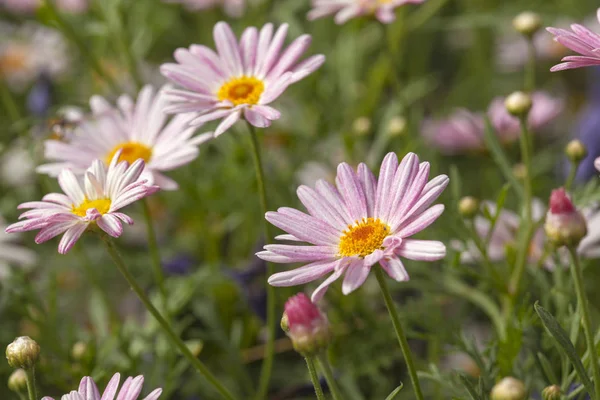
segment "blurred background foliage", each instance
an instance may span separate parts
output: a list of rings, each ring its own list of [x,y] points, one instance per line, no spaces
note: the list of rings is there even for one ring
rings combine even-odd
[[[0,107],[1,183],[0,210],[6,221],[15,221],[17,204],[40,197],[57,183],[30,170],[42,159],[42,140],[50,135],[49,122],[65,104],[86,108],[90,95],[101,94],[113,102],[120,93],[136,94],[135,76],[158,86],[164,83],[157,66],[172,59],[174,49],[196,43],[213,46],[212,29],[217,20],[227,20],[238,34],[248,25],[289,23],[291,38],[307,32],[314,37],[310,52],[326,54],[327,61],[319,71],[289,90],[278,103],[284,117],[263,133],[263,146],[270,208],[300,205],[294,193],[298,185],[322,177],[332,178],[338,162],[365,162],[376,168],[385,153],[414,151],[432,164],[432,174],[449,173],[453,182],[443,197],[448,209],[427,234],[445,242],[469,236],[456,208],[459,197],[469,195],[501,203],[515,211],[518,201],[488,152],[447,157],[423,141],[421,128],[424,118],[445,116],[459,106],[483,112],[493,98],[523,88],[523,67],[507,68],[499,59],[503,45],[525,41],[512,31],[511,19],[522,10],[535,10],[549,27],[592,17],[598,4],[591,0],[428,0],[421,5],[401,7],[395,24],[386,26],[365,17],[338,27],[330,18],[307,22],[308,0],[252,0],[243,18],[230,18],[218,9],[192,12],[179,5],[152,0],[94,0],[85,14],[57,14],[45,5],[29,16],[0,10],[1,26],[43,26],[61,31],[67,45],[65,53],[48,51],[47,57],[65,57],[66,73],[51,79],[42,74],[17,90],[0,81],[5,107]],[[203,146],[199,159],[169,175],[180,183],[180,191],[159,193],[151,198],[170,296],[169,310],[179,332],[225,384],[246,399],[255,387],[264,348],[264,264],[253,255],[265,243],[246,127],[240,123],[232,131]],[[43,348],[38,382],[47,396],[70,391],[84,374],[105,383],[113,372],[146,376],[146,388],[163,386],[165,399],[217,399],[216,393],[178,356],[126,286],[94,237],[85,238],[68,256],[57,255],[54,242],[33,246],[33,233],[20,237],[40,255],[35,268],[15,270],[0,282],[0,344],[9,344],[18,335],[31,335]],[[578,385],[572,374],[565,377],[565,361],[543,329],[532,307],[538,299],[577,338],[574,293],[565,270],[546,271],[532,264],[528,270],[525,288],[504,339],[497,336],[484,310],[486,301],[499,302],[507,290],[511,259],[497,263],[498,276],[488,276],[481,265],[462,265],[457,252],[450,250],[445,261],[434,263],[407,262],[412,281],[391,284],[417,358],[427,397],[432,399],[469,398],[459,372],[476,387],[481,382],[486,394],[500,376],[514,375],[526,382],[534,395],[549,384]],[[336,333],[329,351],[339,382],[350,400],[384,399],[390,391],[404,381],[400,398],[412,398],[404,365],[374,279],[369,279],[365,286],[351,296],[342,296],[339,284],[332,287],[323,304]],[[592,70],[576,70],[553,74],[548,71],[565,52],[557,47],[555,56],[537,61],[537,86],[565,98],[567,106],[560,118],[535,137],[534,193],[542,199],[565,180],[563,146],[579,132],[581,112],[591,104]],[[269,399],[311,399],[311,388],[303,362],[280,331]],[[155,296],[143,223],[137,223],[118,241],[128,263],[143,286]],[[590,205],[600,195],[596,182],[580,182],[575,192],[579,205]],[[600,305],[598,268],[585,269],[596,322]],[[300,288],[277,288],[279,313],[285,299]],[[407,128],[390,135],[389,121],[402,116]],[[517,143],[504,148],[512,163],[519,161]],[[6,382],[12,369],[0,362],[0,382]],[[540,353],[560,382],[552,382]],[[12,398],[4,384],[0,384],[0,398]],[[133,207],[130,213],[140,222],[142,210]],[[0,44],[12,40],[10,32],[0,36]],[[357,118],[368,122],[366,129],[357,129]],[[508,50],[509,55],[519,58],[519,50]],[[113,84],[97,73],[99,67]]]

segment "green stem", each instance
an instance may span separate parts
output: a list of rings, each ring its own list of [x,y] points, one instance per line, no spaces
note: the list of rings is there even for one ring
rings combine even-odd
[[[169,315],[168,306],[168,297],[164,282],[164,277],[159,249],[156,238],[156,234],[148,201],[145,197],[142,201],[143,211],[146,224],[148,241],[148,245],[152,262],[153,271],[155,276],[156,283],[158,287],[165,312]]]
[[[594,341],[594,334],[591,327],[591,321],[589,308],[583,282],[583,277],[578,255],[574,246],[568,247],[570,258],[572,262],[572,266],[571,270],[580,307],[582,316],[582,322],[586,339],[588,351],[590,355],[590,361],[592,369],[595,392],[593,398],[596,400],[600,399],[600,370],[596,348]]]
[[[579,163],[570,162],[570,169],[569,174],[564,186],[567,191],[571,191],[570,190],[573,184],[579,164]]]
[[[27,382],[27,388],[28,392],[29,400],[38,400],[37,393],[35,378],[35,367],[31,367],[31,368],[26,370]]]
[[[399,317],[387,285],[382,269],[378,265],[374,269],[380,287],[390,316],[404,357],[417,400],[424,400],[416,370],[413,360],[411,351],[401,325]]]
[[[256,398],[260,400],[266,398],[272,370],[275,345],[275,330],[276,324],[275,309],[276,303],[274,287],[268,284],[265,278],[267,299],[267,340],[265,348],[265,356],[262,366],[257,394]],[[265,215],[268,210],[264,174],[262,164],[259,144],[255,128],[248,123],[252,145],[252,155],[255,168],[259,196],[262,212],[261,220],[263,220],[265,237],[265,242],[268,243],[271,237],[269,224],[265,217]],[[267,263],[267,276],[271,276],[274,272],[272,263]]]
[[[232,395],[217,379],[199,359],[194,356],[190,350],[174,331],[172,327],[154,306],[125,265],[123,260],[118,252],[116,247],[111,239],[104,235],[102,238],[107,250],[113,261],[123,276],[142,302],[146,308],[159,324],[174,346],[178,348],[184,356],[195,368],[225,399],[231,400],[235,399]]]
[[[341,400],[345,399],[341,392],[341,391],[337,385],[336,381],[329,362],[326,353],[321,353],[318,358],[330,391],[334,400]]]
[[[65,21],[57,10],[52,0],[45,0],[44,2],[50,15],[57,23],[67,38],[69,38],[76,46],[79,50],[81,54],[86,60],[90,66],[110,87],[115,93],[120,91],[117,85],[110,75],[105,71],[101,64],[92,52],[91,53],[90,46],[81,38],[80,38],[75,29]]]
[[[305,359],[311,380],[314,387],[316,396],[318,400],[325,400],[325,397],[321,387],[320,383],[315,366],[314,358],[306,356]]]
[[[532,37],[527,39],[528,51],[528,60],[526,69],[525,74],[525,80],[524,85],[525,91],[531,93],[535,89],[536,81],[536,52]]]
[[[18,122],[21,118],[18,107],[11,93],[6,84],[0,75],[0,98],[8,116],[13,124],[14,123]]]

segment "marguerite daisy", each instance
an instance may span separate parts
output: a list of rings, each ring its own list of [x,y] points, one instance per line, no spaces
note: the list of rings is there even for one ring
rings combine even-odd
[[[68,394],[62,396],[62,399],[73,400],[114,400],[115,398],[119,400],[137,400],[140,396],[144,381],[144,377],[140,375],[134,378],[128,377],[119,391],[120,374],[117,373],[111,378],[101,397],[95,382],[91,377],[84,377],[81,381],[77,391],[72,391]],[[163,390],[159,388],[154,390],[142,400],[155,400],[159,398]],[[45,396],[41,400],[55,400],[51,397]]]

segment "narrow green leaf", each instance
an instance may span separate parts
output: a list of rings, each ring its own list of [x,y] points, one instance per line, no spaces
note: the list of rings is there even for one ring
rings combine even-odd
[[[475,387],[471,381],[470,382],[469,378],[462,374],[459,374],[459,378],[461,382],[468,392],[472,399],[473,400],[482,400]]]
[[[556,341],[559,347],[569,359],[573,365],[579,377],[589,394],[594,394],[594,387],[573,345],[564,329],[559,324],[553,316],[536,302],[534,306],[535,309],[545,327],[550,334]]]
[[[457,206],[461,197],[461,188],[462,186],[459,172],[457,166],[454,164],[452,164],[449,171],[450,185],[451,192],[453,201]]]
[[[400,383],[400,385],[386,397],[386,400],[394,400],[399,393],[403,387],[403,383]]]
[[[546,357],[545,355],[538,351],[537,355],[537,359],[546,378],[549,384],[555,384],[559,381],[553,370],[549,361]]]
[[[505,178],[511,185],[520,197],[524,198],[524,191],[522,186],[514,175],[510,163],[503,150],[491,124],[488,118],[486,116],[485,118],[484,141],[494,160],[500,169]]]
[[[496,214],[494,219],[496,220],[504,206],[506,198],[507,198],[508,192],[510,188],[510,184],[505,184],[502,188],[497,198],[496,205]]]

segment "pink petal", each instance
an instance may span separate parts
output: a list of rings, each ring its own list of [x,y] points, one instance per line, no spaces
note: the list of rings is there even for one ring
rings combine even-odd
[[[436,261],[444,258],[446,254],[446,248],[444,244],[438,241],[407,239],[405,239],[402,243],[400,247],[396,250],[396,254],[409,259],[420,261]]]
[[[334,270],[334,269],[338,264],[338,260],[333,261],[319,261],[291,270],[274,274],[268,278],[268,283],[273,286],[285,287],[299,285],[311,282]]]

